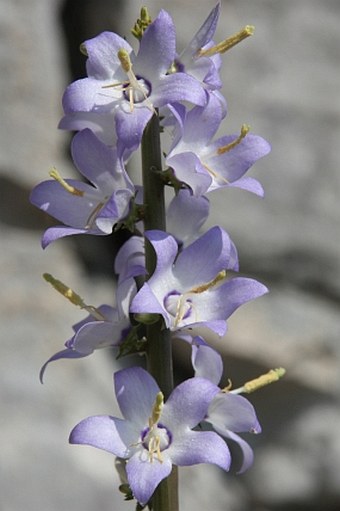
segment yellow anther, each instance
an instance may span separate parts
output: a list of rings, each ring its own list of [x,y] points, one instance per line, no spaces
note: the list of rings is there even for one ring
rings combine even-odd
[[[61,176],[57,170],[58,169],[53,168],[49,173],[50,177],[51,177],[57,181],[66,191],[74,195],[79,196],[83,196],[84,192],[67,183]]]
[[[209,289],[214,286],[219,282],[225,279],[227,275],[227,271],[225,270],[221,270],[214,279],[207,283],[196,287],[187,292],[189,293],[188,294],[192,293],[197,294],[201,293]]]
[[[155,425],[157,424],[160,419],[164,403],[164,396],[162,392],[159,392],[156,396],[156,398],[153,407],[151,416],[149,419],[149,427],[151,428]]]
[[[132,66],[131,60],[129,54],[125,49],[121,48],[118,52],[117,55],[120,62],[124,71],[127,73],[131,72]]]
[[[52,285],[55,290],[56,290],[66,298],[73,304],[80,307],[82,309],[86,310],[97,320],[102,321],[106,319],[100,312],[99,310],[92,306],[86,304],[82,298],[69,287],[59,280],[54,278],[51,274],[47,273],[43,273],[43,277],[46,281]]]
[[[267,374],[262,375],[257,378],[245,383],[243,387],[243,392],[247,393],[251,393],[267,385],[277,381],[282,377],[283,377],[286,372],[285,368],[277,368],[270,370]]]
[[[201,49],[198,53],[198,57],[207,56],[205,57],[210,57],[218,53],[224,53],[243,40],[248,37],[254,34],[255,27],[251,25],[246,25],[243,29],[214,46],[205,50]]]
[[[244,123],[241,127],[240,135],[232,142],[222,147],[218,147],[217,154],[219,155],[223,154],[229,151],[238,145],[246,136],[249,132],[250,130],[250,126]]]
[[[151,24],[152,20],[150,16],[146,7],[142,7],[140,17],[136,22],[131,32],[139,41],[142,37],[147,27]]]

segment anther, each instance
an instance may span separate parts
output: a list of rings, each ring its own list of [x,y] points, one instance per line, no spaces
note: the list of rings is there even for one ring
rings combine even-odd
[[[233,141],[226,145],[218,148],[217,153],[219,155],[223,154],[229,151],[238,145],[246,136],[248,134],[250,130],[250,126],[244,123],[241,127],[240,135]]]
[[[84,192],[83,191],[76,188],[65,181],[61,176],[57,170],[57,169],[53,168],[49,173],[50,177],[51,177],[57,181],[66,191],[72,194],[80,197],[84,196]]]
[[[201,49],[198,53],[198,57],[206,56],[204,57],[210,57],[218,53],[224,53],[243,40],[250,36],[254,34],[255,27],[251,25],[246,25],[243,29],[214,46],[205,50]]]
[[[284,368],[277,368],[271,370],[267,373],[256,378],[250,381],[245,383],[241,388],[230,391],[235,394],[245,393],[249,394],[265,386],[277,381],[285,375],[286,371]]]
[[[162,392],[159,392],[156,396],[152,411],[151,417],[149,419],[149,427],[151,428],[155,425],[157,424],[160,419],[164,403],[164,396]]]

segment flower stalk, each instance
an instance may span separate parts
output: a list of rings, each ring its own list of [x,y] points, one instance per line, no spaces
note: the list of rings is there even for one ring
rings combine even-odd
[[[159,117],[155,113],[144,130],[141,147],[142,155],[142,173],[145,210],[144,223],[145,230],[156,229],[166,231],[166,216],[164,194],[164,184],[159,172],[162,167]],[[157,322],[146,326],[147,348],[147,360],[148,370],[157,382],[166,400],[173,388],[173,376],[172,349],[170,331],[164,327],[164,321],[160,318]],[[177,467],[174,467],[169,477],[163,480],[156,489],[152,499],[153,511],[178,511],[178,480]],[[156,257],[153,247],[145,237],[145,261],[148,278],[152,275],[156,265]]]

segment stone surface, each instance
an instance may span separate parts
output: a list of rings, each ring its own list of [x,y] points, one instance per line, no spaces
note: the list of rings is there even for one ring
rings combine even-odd
[[[249,439],[256,451],[255,467],[242,477],[235,477],[205,466],[184,469],[181,473],[182,510],[247,511],[316,510],[331,511],[339,508],[339,410],[340,328],[339,153],[337,144],[340,128],[339,71],[338,60],[340,3],[336,0],[229,0],[224,2],[216,39],[221,39],[249,23],[256,25],[256,35],[224,56],[224,92],[228,100],[228,115],[220,133],[237,132],[242,122],[249,122],[254,132],[266,137],[274,147],[271,155],[257,164],[250,173],[263,183],[267,195],[263,201],[237,189],[211,195],[212,213],[207,225],[222,224],[231,234],[239,249],[242,271],[267,283],[272,293],[239,310],[229,322],[229,333],[218,345],[226,359],[225,383],[230,376],[235,386],[275,366],[286,366],[287,378],[251,397],[263,426],[263,434]],[[67,303],[43,282],[40,275],[46,270],[68,283],[95,305],[112,299],[112,284],[102,277],[89,277],[71,240],[63,240],[42,252],[38,242],[46,220],[28,205],[28,187],[45,178],[50,167],[56,165],[64,176],[73,171],[66,155],[68,136],[56,129],[61,113],[61,93],[69,80],[60,15],[61,0],[0,0],[0,86],[2,102],[0,132],[0,226],[1,236],[0,383],[2,447],[0,457],[0,507],[5,511],[63,510],[134,509],[115,491],[118,483],[111,455],[88,448],[67,445],[69,430],[83,417],[97,413],[117,413],[112,391],[113,359],[100,352],[86,360],[56,363],[47,369],[45,386],[40,385],[37,374],[41,365],[71,335],[71,325],[83,317],[82,313]],[[153,0],[148,5],[154,16],[161,7],[171,11],[177,26],[180,49],[215,4],[204,0],[169,1]],[[125,0],[123,13],[116,2],[87,0],[82,3],[90,30],[107,28],[120,19],[123,35],[135,20],[140,4],[135,0]],[[75,10],[75,33],[83,20]],[[238,452],[234,451],[233,473],[237,468]],[[91,248],[87,256],[90,260],[98,248]],[[105,3],[111,15],[103,15]]]

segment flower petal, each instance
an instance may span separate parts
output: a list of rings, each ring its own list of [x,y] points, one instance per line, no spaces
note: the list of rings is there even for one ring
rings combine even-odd
[[[194,428],[206,415],[209,404],[215,395],[219,392],[219,388],[210,381],[203,378],[196,377],[187,380],[175,387],[164,405],[161,421],[169,430],[175,434],[178,428],[182,429],[183,427]]]
[[[151,498],[158,484],[170,474],[172,468],[172,464],[168,456],[163,451],[162,456],[163,461],[161,462],[154,458],[151,463],[148,459],[148,454],[146,450],[143,452],[139,451],[132,456],[127,463],[126,470],[129,483],[134,496],[140,504],[145,505]]]
[[[230,393],[225,393],[219,392],[210,403],[206,420],[214,426],[219,427],[219,433],[229,430],[236,432],[254,432],[259,433],[261,429],[257,419],[254,407],[247,399],[241,396]]]
[[[124,417],[136,425],[136,427],[145,427],[148,423],[148,418],[150,417],[157,393],[159,392],[159,388],[155,381],[149,373],[140,367],[130,367],[119,371],[114,374],[114,383],[117,400],[121,411]]]
[[[227,471],[230,469],[231,458],[229,450],[225,442],[220,436],[213,432],[197,431],[189,431],[179,438],[177,438],[169,448],[168,452],[173,464],[180,466],[188,466],[200,463],[207,463],[214,464]]]
[[[129,447],[138,440],[138,434],[134,429],[127,421],[110,416],[102,415],[104,416],[95,416],[89,417],[83,420],[71,431],[69,441],[72,444],[76,444],[89,445],[109,452],[122,458],[127,458],[129,455]]]

